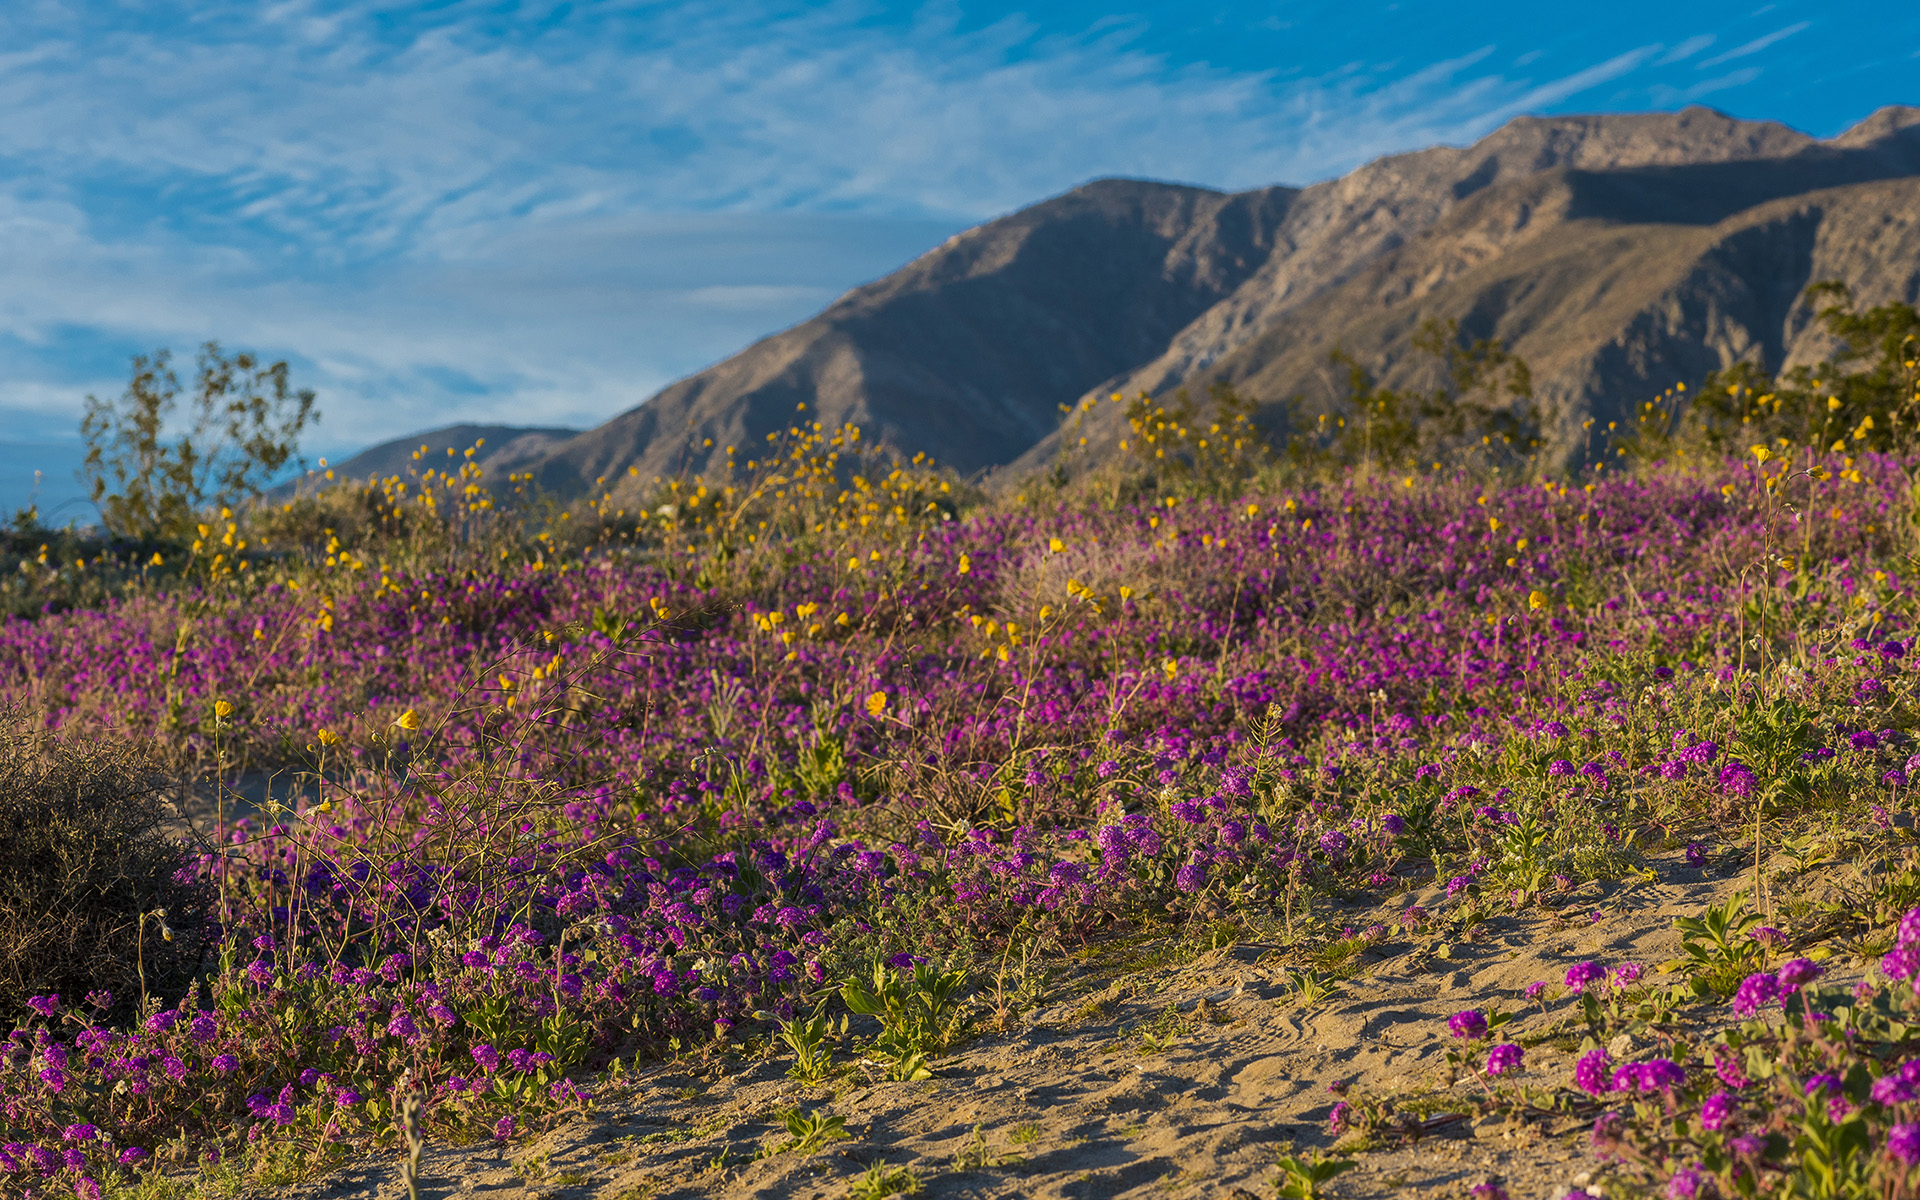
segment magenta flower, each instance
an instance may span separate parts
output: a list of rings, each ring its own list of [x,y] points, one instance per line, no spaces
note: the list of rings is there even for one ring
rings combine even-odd
[[[1782,965],[1777,972],[1778,981],[1786,989],[1796,989],[1820,977],[1824,972],[1822,968],[1806,958],[1796,958]]]
[[[1722,1082],[1729,1088],[1738,1089],[1746,1087],[1749,1081],[1744,1071],[1738,1052],[1724,1044],[1715,1046],[1713,1053],[1715,1071]]]
[[[1685,1071],[1669,1059],[1655,1058],[1644,1062],[1627,1064],[1615,1071],[1611,1083],[1612,1090],[1646,1093],[1657,1091],[1667,1092],[1685,1083]]]
[[[1721,791],[1730,796],[1740,799],[1750,799],[1759,785],[1758,778],[1746,765],[1738,760],[1729,760],[1720,770],[1718,780]]]
[[[1565,984],[1573,994],[1580,994],[1588,985],[1604,980],[1608,972],[1600,963],[1589,961],[1570,967],[1565,974]]]
[[[1735,1014],[1743,1018],[1753,1017],[1762,1008],[1778,1002],[1783,994],[1783,990],[1777,977],[1770,973],[1761,972],[1748,976],[1739,986],[1731,1005]]]
[[[1920,1162],[1920,1123],[1900,1123],[1892,1126],[1887,1135],[1887,1149],[1890,1155],[1910,1167]]]
[[[1710,1132],[1719,1132],[1737,1109],[1737,1099],[1727,1091],[1717,1091],[1703,1103],[1701,1110],[1701,1123],[1703,1128]]]
[[[1511,1043],[1503,1043],[1492,1047],[1488,1052],[1485,1069],[1488,1076],[1498,1076],[1522,1069],[1524,1054],[1522,1046]]]
[[[1666,1192],[1667,1200],[1693,1200],[1713,1194],[1711,1176],[1704,1174],[1695,1166],[1688,1166],[1676,1171],[1669,1180]]]
[[[1605,1049],[1595,1049],[1582,1056],[1577,1062],[1574,1073],[1574,1082],[1579,1089],[1590,1095],[1599,1096],[1610,1090],[1608,1069],[1611,1061]]]
[[[1452,1015],[1447,1022],[1452,1037],[1473,1040],[1484,1037],[1489,1026],[1484,1015],[1476,1010],[1463,1010]]]

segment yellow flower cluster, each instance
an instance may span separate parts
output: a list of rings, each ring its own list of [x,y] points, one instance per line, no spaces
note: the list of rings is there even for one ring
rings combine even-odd
[[[795,409],[800,418],[781,431],[768,435],[764,452],[744,457],[736,446],[725,446],[724,463],[714,478],[655,480],[653,489],[638,506],[641,532],[684,554],[726,558],[743,550],[772,543],[799,546],[827,561],[844,562],[849,572],[861,572],[890,558],[887,550],[918,541],[928,529],[952,516],[952,484],[924,453],[907,460],[881,459],[881,450],[865,442],[860,427],[849,424],[833,429],[806,419],[804,403]],[[609,490],[596,503],[602,520],[626,518]]]

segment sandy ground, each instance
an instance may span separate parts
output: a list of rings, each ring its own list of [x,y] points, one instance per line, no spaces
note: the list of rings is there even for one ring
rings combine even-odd
[[[910,1168],[931,1197],[1274,1197],[1277,1154],[1328,1148],[1329,1081],[1347,1079],[1375,1094],[1427,1091],[1425,1133],[1407,1145],[1360,1151],[1359,1165],[1327,1188],[1331,1196],[1458,1195],[1494,1179],[1514,1197],[1555,1197],[1598,1176],[1587,1147],[1588,1121],[1573,1117],[1516,1127],[1469,1114],[1479,1083],[1467,1077],[1447,1088],[1445,1018],[1464,1007],[1524,1009],[1523,988],[1589,958],[1657,965],[1680,952],[1671,922],[1738,888],[1724,873],[1657,861],[1657,879],[1588,886],[1547,909],[1487,920],[1473,941],[1444,946],[1403,941],[1370,946],[1335,996],[1308,1008],[1291,997],[1288,971],[1272,948],[1238,944],[1174,965],[1140,967],[1141,946],[1090,953],[1011,1031],[981,1035],[940,1063],[937,1079],[915,1083],[853,1082],[808,1088],[785,1078],[785,1054],[745,1065],[660,1066],[606,1091],[590,1116],[511,1147],[428,1145],[421,1196],[630,1200],[672,1197],[840,1198],[873,1163]],[[394,1159],[363,1159],[328,1177],[282,1193],[306,1200],[404,1198]],[[812,1155],[752,1156],[786,1137],[780,1114],[795,1107],[843,1116],[850,1137]],[[1571,1078],[1571,1042],[1535,1044],[1528,1052],[1526,1081],[1546,1088]],[[1569,1010],[1563,1003],[1551,1016],[1534,1011],[1509,1028],[1521,1036],[1544,1033]],[[1356,927],[1398,909],[1405,896],[1382,908],[1348,910]]]

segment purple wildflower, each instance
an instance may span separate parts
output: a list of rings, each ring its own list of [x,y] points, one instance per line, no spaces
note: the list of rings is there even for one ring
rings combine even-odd
[[[1902,1123],[1893,1125],[1887,1134],[1887,1149],[1892,1156],[1907,1166],[1912,1166],[1920,1162],[1920,1123]]]
[[[1778,982],[1786,989],[1796,989],[1820,977],[1824,972],[1822,968],[1806,958],[1796,958],[1782,965],[1777,972]]]
[[[1610,1059],[1606,1049],[1595,1049],[1584,1055],[1577,1061],[1574,1074],[1575,1086],[1590,1095],[1599,1096],[1610,1090],[1608,1071]]]
[[[1737,1108],[1737,1099],[1731,1094],[1724,1091],[1717,1091],[1704,1102],[1701,1109],[1701,1123],[1703,1128],[1710,1132],[1719,1132],[1725,1125]]]
[[[1485,1068],[1486,1073],[1490,1076],[1498,1076],[1522,1069],[1524,1054],[1523,1048],[1516,1044],[1505,1043],[1493,1046],[1488,1052]]]

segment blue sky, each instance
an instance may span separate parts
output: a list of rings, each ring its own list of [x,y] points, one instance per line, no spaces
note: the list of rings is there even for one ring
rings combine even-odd
[[[1888,102],[1920,103],[1920,9],[1904,3],[1282,3],[990,3],[466,2],[11,0],[0,20],[0,508],[24,502],[35,465],[48,471],[43,500],[71,497],[77,416],[85,393],[119,391],[130,354],[167,345],[184,355],[205,338],[291,360],[326,414],[309,449],[330,454],[454,420],[592,424],[897,266],[962,228],[1102,175],[1134,175],[1233,188],[1327,178],[1384,153],[1475,138],[1518,113],[1675,108],[1692,101],[1830,136]]]

